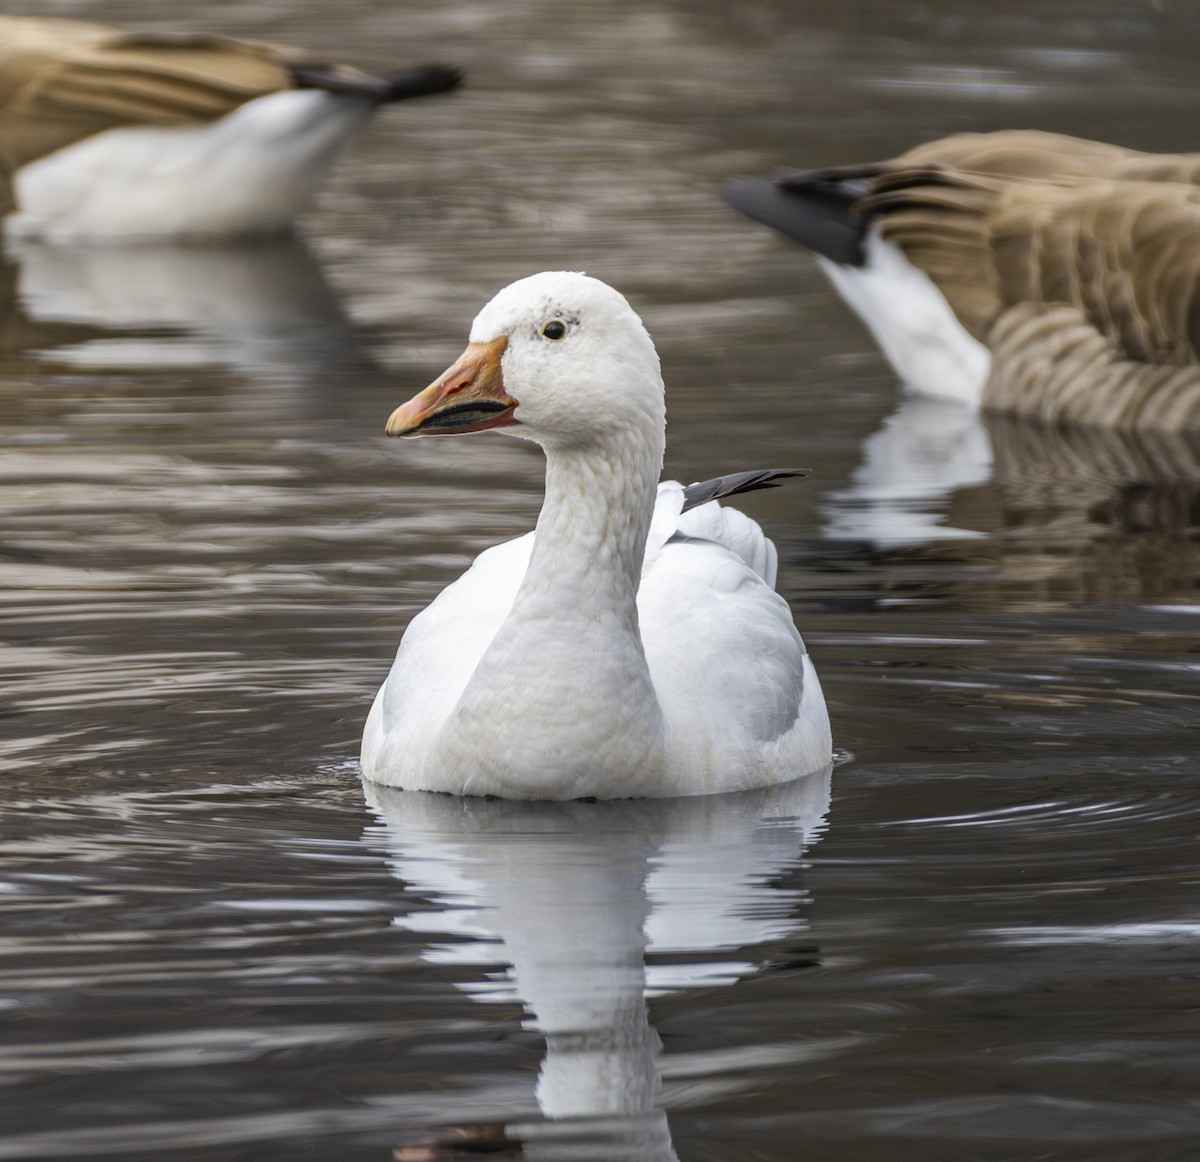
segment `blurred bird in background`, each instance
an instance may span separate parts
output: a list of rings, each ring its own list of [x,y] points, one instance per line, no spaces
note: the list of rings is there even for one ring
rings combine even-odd
[[[1043,421],[1169,432],[1200,431],[1200,154],[1152,154],[1057,134],[1022,130],[954,136],[924,144],[891,161],[730,181],[721,192],[731,206],[813,250],[836,288],[870,329],[899,374],[918,392]]]
[[[0,207],[7,235],[55,240],[238,236],[283,232],[306,205],[336,158],[380,105],[450,91],[462,82],[457,68],[424,64],[381,77],[292,47],[215,35],[129,32],[74,20],[0,16]]]

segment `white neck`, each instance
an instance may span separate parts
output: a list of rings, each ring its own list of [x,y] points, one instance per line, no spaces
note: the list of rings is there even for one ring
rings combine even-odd
[[[453,761],[473,764],[467,783],[478,793],[500,793],[518,797],[620,795],[622,782],[651,776],[662,761],[663,722],[640,639],[636,598],[663,452],[662,417],[647,415],[643,424],[607,431],[587,447],[548,445],[546,491],[530,562],[511,612],[482,658],[444,732],[443,741]]]
[[[545,494],[530,564],[517,598],[514,615],[525,603],[568,593],[591,612],[619,614],[636,632],[636,597],[662,462],[662,441],[636,432],[608,433],[604,444],[583,449],[548,447]],[[560,604],[557,609],[570,615],[571,611]]]

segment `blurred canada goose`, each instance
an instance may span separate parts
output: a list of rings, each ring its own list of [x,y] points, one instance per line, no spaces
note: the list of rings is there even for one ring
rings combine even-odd
[[[728,204],[814,250],[838,290],[868,326],[901,376],[918,391],[1046,420],[1175,431],[1200,427],[1200,155],[1156,155],[1040,131],[957,135],[920,146],[888,162],[730,181],[722,192]]]
[[[284,46],[211,35],[136,33],[70,20],[0,16],[0,208],[9,235],[118,238],[259,234],[283,231],[305,205],[334,159],[380,104],[451,90],[461,81],[456,69],[426,65],[383,78]]]

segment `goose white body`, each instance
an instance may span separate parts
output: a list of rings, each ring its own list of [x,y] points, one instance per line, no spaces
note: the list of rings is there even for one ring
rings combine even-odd
[[[623,723],[640,720],[648,707],[645,689],[627,678],[644,664],[631,640],[591,624],[591,611],[575,621],[567,588],[557,590],[563,613],[548,620],[530,659],[549,676],[561,667],[577,677],[569,688],[551,680],[518,683],[503,656],[493,664],[514,679],[506,688],[520,698],[520,712],[493,742],[495,750],[475,755],[445,739],[464,692],[508,616],[528,571],[536,533],[494,546],[409,624],[392,670],[376,698],[363,735],[363,771],[372,780],[415,789],[521,798],[626,797],[720,792],[785,781],[828,765],[831,752],[829,721],[819,681],[786,602],[773,590],[775,550],[758,525],[739,512],[714,502],[680,515],[683,488],[673,481],[661,484],[636,603],[645,663],[661,713],[662,732],[653,748]],[[528,762],[547,748],[537,782],[530,780]],[[676,532],[687,541],[667,543]],[[588,610],[584,593],[577,606]]]
[[[785,601],[774,591],[776,551],[751,519],[714,501],[684,513],[682,486],[658,483],[665,425],[657,357],[639,319],[612,289],[579,274],[536,275],[503,290],[476,319],[471,346],[503,349],[503,382],[516,400],[513,431],[538,440],[548,452],[546,497],[535,533],[488,550],[411,623],[365,726],[362,769],[370,780],[409,789],[533,799],[690,795],[739,790],[792,780],[829,764],[832,749],[827,711],[815,671]],[[538,340],[539,321],[569,319],[572,331],[560,345]],[[398,414],[442,385],[445,376]]]
[[[818,255],[817,260],[836,290],[867,327],[907,387],[932,398],[951,400],[978,408],[991,367],[991,352],[962,326],[949,303],[927,274],[910,263],[901,248],[883,239],[877,230],[869,232],[863,242],[867,260],[860,266],[840,264]]]
[[[370,118],[374,104],[365,96],[306,89],[277,92],[249,101],[217,121],[197,126],[116,128],[97,134],[23,166],[15,175],[14,187],[19,208],[4,221],[9,236],[36,236],[51,240],[220,236],[283,232],[307,203],[342,149]]]

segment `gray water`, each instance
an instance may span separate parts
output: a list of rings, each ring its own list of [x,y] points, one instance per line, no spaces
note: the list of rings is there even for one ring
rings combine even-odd
[[[365,62],[443,59],[468,69],[463,93],[387,111],[352,149],[293,243],[230,250],[20,250],[5,268],[0,350],[0,1073],[0,1159],[360,1160],[452,1157],[425,1143],[476,1126],[539,1159],[1152,1162],[1200,1158],[1200,776],[1196,738],[1200,442],[1044,431],[905,399],[885,364],[803,253],[722,208],[714,188],[730,174],[875,158],[949,131],[1032,125],[1161,150],[1198,147],[1200,21],[1181,0],[1100,2],[624,3],[259,0],[191,6],[189,24],[322,47]],[[354,763],[360,726],[406,621],[485,546],[529,528],[541,499],[539,455],[499,436],[399,444],[381,438],[383,419],[460,351],[473,313],[503,283],[543,267],[583,269],[617,284],[643,314],[662,354],[670,399],[668,474],[688,480],[751,466],[808,466],[809,479],[745,501],[781,547],[781,583],[820,669],[844,763],[824,776],[764,795],[681,803],[524,805],[363,792]],[[148,0],[57,0],[42,11],[163,26],[172,15]]]

